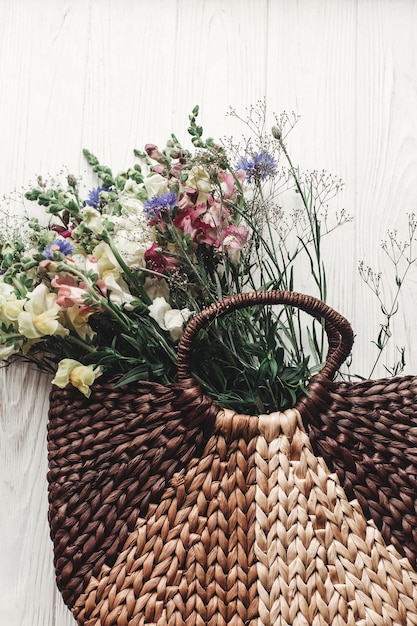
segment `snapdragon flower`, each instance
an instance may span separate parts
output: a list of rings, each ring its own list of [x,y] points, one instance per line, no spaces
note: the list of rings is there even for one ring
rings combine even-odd
[[[45,284],[41,283],[35,287],[33,291],[29,293],[24,305],[23,309],[17,317],[19,332],[28,339],[38,339],[47,335],[51,336],[54,335],[63,338],[69,334],[69,330],[64,327],[59,321],[60,309],[56,301],[58,296],[51,292]]]
[[[83,365],[78,361],[73,359],[65,358],[59,362],[57,371],[52,383],[61,388],[65,388],[70,383],[88,398],[91,394],[91,390],[90,387],[96,379],[98,377],[102,374],[103,370],[102,366]]]
[[[154,319],[163,330],[168,331],[174,340],[178,340],[182,335],[184,323],[188,321],[192,313],[188,308],[178,309],[172,309],[169,303],[165,299],[164,297],[157,297],[148,308],[150,317]]]

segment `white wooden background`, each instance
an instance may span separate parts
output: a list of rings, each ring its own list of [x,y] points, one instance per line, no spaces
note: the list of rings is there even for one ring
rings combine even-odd
[[[142,147],[147,141],[162,144],[172,130],[180,137],[186,136],[187,116],[194,104],[201,104],[201,119],[209,136],[240,135],[242,128],[225,115],[230,104],[241,110],[265,96],[270,111],[295,110],[302,117],[291,138],[292,158],[305,169],[324,168],[341,176],[347,185],[333,208],[345,208],[355,219],[336,234],[327,250],[329,302],[350,319],[357,335],[353,369],[367,376],[375,352],[371,343],[381,322],[378,305],[357,274],[359,259],[389,273],[390,268],[379,246],[388,229],[398,229],[400,239],[407,236],[407,212],[417,212],[417,0],[0,0],[0,195],[9,196],[40,174],[57,173],[63,166],[76,175],[86,169],[81,150],[85,146],[117,170],[130,164],[133,147]],[[0,624],[6,626],[69,626],[73,621],[55,589],[47,521],[46,470],[46,432],[49,380],[23,366],[0,372]],[[401,299],[400,311],[395,318],[395,337],[386,361],[394,360],[396,343],[407,346],[407,372],[417,373],[416,267],[412,268]],[[385,280],[386,296],[392,292],[392,280]]]

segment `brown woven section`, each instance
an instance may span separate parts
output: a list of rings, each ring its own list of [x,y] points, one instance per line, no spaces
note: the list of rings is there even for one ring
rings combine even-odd
[[[188,625],[245,626],[258,624],[257,573],[254,554],[255,476],[254,458],[258,419],[227,412],[220,412],[216,420],[214,433],[208,442],[201,459],[192,461],[188,469],[175,475],[159,504],[151,505],[146,519],[139,519],[136,530],[132,533],[113,567],[104,567],[98,579],[92,579],[85,593],[76,602],[74,613],[79,623],[88,626],[136,626],[151,624],[161,626]]]
[[[316,454],[323,456],[329,465],[334,468],[349,497],[357,498],[366,516],[373,519],[387,543],[392,543],[400,553],[408,558],[413,567],[417,568],[417,378],[409,376],[350,384],[344,383],[333,383],[320,375],[313,378],[309,386],[310,398],[305,398],[298,403]]]
[[[298,412],[294,410],[259,417],[260,436],[256,446],[256,531],[255,552],[258,562],[259,626],[389,626],[398,625],[411,626],[417,624],[417,576],[406,559],[402,559],[392,546],[387,547],[372,521],[367,523],[356,500],[350,503],[335,474],[330,472],[323,459],[315,456]]]
[[[372,521],[367,522],[357,501],[349,501],[335,474],[330,472],[324,460],[315,456],[297,410],[290,411],[252,418],[225,411],[218,414],[214,431],[201,457],[173,477],[159,504],[150,505],[146,518],[139,518],[136,528],[129,536],[113,567],[103,566],[100,576],[91,579],[87,589],[76,602],[73,612],[79,624],[85,626],[245,626],[412,626],[417,624],[417,574],[392,546],[386,546],[381,534]]]
[[[50,526],[54,547],[54,558],[57,582],[65,601],[70,607],[86,587],[91,576],[98,575],[104,563],[108,566],[112,565],[128,535],[135,525],[139,515],[146,512],[150,503],[158,500],[172,476],[200,451],[204,444],[204,428],[209,427],[217,411],[195,386],[167,387],[151,383],[144,383],[116,389],[110,380],[102,384],[98,380],[88,401],[74,387],[61,390],[55,388],[51,394],[48,431]]]

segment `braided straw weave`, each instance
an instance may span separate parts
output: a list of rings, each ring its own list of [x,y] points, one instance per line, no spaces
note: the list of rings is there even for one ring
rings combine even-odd
[[[165,387],[151,383],[115,389],[111,380],[93,390],[91,403],[68,389],[52,392],[49,431],[49,474],[50,520],[58,585],[77,622],[84,626],[192,626],[253,625],[262,626],[417,625],[417,587],[414,528],[407,534],[409,519],[398,524],[404,506],[416,516],[416,460],[404,443],[417,432],[412,409],[415,379],[379,381],[377,390],[330,382],[352,345],[352,332],[346,320],[317,300],[293,293],[267,292],[230,298],[206,310],[188,325],[178,350],[178,384]],[[297,306],[325,321],[329,348],[324,370],[310,382],[311,394],[288,411],[258,416],[241,415],[216,406],[195,383],[190,374],[191,353],[196,333],[211,319],[239,307],[277,302]],[[390,418],[380,427],[376,416],[389,414],[394,393],[398,395]],[[372,487],[383,494],[364,503],[364,490]],[[398,420],[388,451],[383,455],[388,429]],[[391,496],[398,474],[407,490]],[[366,473],[370,466],[377,466],[368,485]],[[355,441],[347,432],[358,424]],[[364,424],[364,406],[368,411],[367,432]],[[374,443],[362,448],[365,439],[373,438]],[[397,433],[403,444],[396,447]]]

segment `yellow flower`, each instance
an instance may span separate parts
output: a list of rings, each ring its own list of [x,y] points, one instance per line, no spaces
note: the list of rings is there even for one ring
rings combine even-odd
[[[69,330],[63,327],[58,320],[60,308],[56,303],[57,295],[49,291],[46,285],[40,284],[30,293],[24,306],[24,310],[19,313],[17,317],[19,332],[29,339],[38,339],[46,335],[54,335],[64,337],[69,334]]]
[[[198,166],[194,166],[190,171],[187,181],[187,185],[194,189],[198,190],[199,194],[196,203],[198,205],[206,201],[207,197],[210,192],[212,188],[210,182],[210,178],[208,172],[202,167]]]
[[[12,321],[16,321],[19,315],[24,308],[25,300],[19,300],[15,297],[7,301],[4,305],[3,311],[6,318]]]
[[[71,307],[66,308],[63,313],[64,319],[66,327],[68,325],[73,328],[76,333],[84,340],[91,339],[91,340],[95,337],[95,333],[92,329],[88,323],[88,317],[92,313],[88,312],[84,315],[80,314],[80,307],[76,304]]]
[[[72,359],[64,359],[59,362],[57,371],[52,383],[61,388],[65,388],[70,383],[88,398],[91,394],[91,390],[90,387],[96,379],[98,377],[102,374],[102,367],[100,366],[94,367],[90,365],[88,366],[82,364],[76,360]]]
[[[8,324],[16,322],[19,314],[23,309],[25,303],[25,299],[17,299],[13,286],[2,282],[0,279],[0,321]]]
[[[104,242],[100,242],[93,250],[94,265],[89,268],[97,272],[98,276],[101,278],[105,277],[107,273],[115,273],[119,275],[122,270],[109,245]]]

